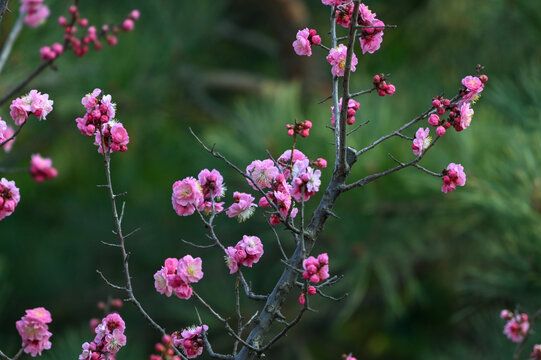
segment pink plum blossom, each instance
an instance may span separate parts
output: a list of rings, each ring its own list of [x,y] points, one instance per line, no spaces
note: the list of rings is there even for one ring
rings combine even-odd
[[[223,185],[223,178],[219,171],[215,169],[211,171],[204,169],[199,173],[198,178],[199,183],[202,189],[203,193],[205,199],[218,198],[222,197],[225,193],[225,188]]]
[[[464,186],[466,181],[466,175],[464,172],[464,167],[460,164],[450,163],[447,168],[443,172],[443,177],[442,192],[447,193],[455,190],[457,185],[460,186]]]
[[[182,259],[170,258],[166,259],[163,267],[154,274],[155,285],[156,291],[169,297],[174,293],[178,297],[181,299],[189,299],[194,291],[189,284],[197,282],[203,277],[202,267],[202,262],[200,258],[194,258],[190,255],[186,255]]]
[[[20,11],[26,13],[25,19],[24,20],[27,25],[32,27],[36,27],[44,23],[46,18],[50,15],[50,11],[48,7],[43,4],[43,0],[21,0],[21,4]]]
[[[189,327],[185,329],[181,332],[176,332],[172,334],[173,345],[182,349],[188,359],[195,358],[201,355],[203,351],[205,345],[203,339],[203,331],[208,331],[208,325],[203,325],[201,326],[195,326]]]
[[[106,152],[125,152],[127,149],[127,145],[129,142],[129,136],[126,129],[124,128],[123,124],[114,120],[112,120],[102,125],[101,134],[99,131],[95,133],[95,138],[94,145],[98,146],[98,151],[101,155],[103,152],[103,145],[105,145]]]
[[[28,116],[28,112],[30,111],[30,107],[28,103],[22,98],[15,98],[10,106],[10,115],[14,121],[17,126],[20,126],[25,123]]]
[[[380,47],[383,40],[382,38],[384,33],[382,28],[363,28],[363,36],[360,37],[361,48],[364,55],[367,52],[371,54],[377,51]],[[368,24],[368,26],[384,26],[385,24],[380,20],[376,20],[372,23]],[[394,88],[392,92],[394,93]]]
[[[303,261],[303,269],[305,270],[302,275],[304,279],[308,280],[313,283],[316,284],[328,278],[329,276],[329,261],[327,253],[322,253],[316,258],[312,256],[309,257]]]
[[[431,139],[429,135],[429,128],[423,129],[424,128],[419,128],[416,133],[415,138],[413,141],[412,148],[414,154],[418,156],[422,154],[424,150],[426,150],[430,144],[431,143]]]
[[[0,180],[0,221],[6,217],[11,215],[14,211],[16,207],[20,200],[19,190],[16,186],[14,181],[8,181],[5,177]]]
[[[346,123],[350,125],[354,124],[355,120],[355,114],[358,110],[361,104],[353,99],[348,100],[348,107]],[[331,106],[331,112],[332,116],[331,116],[330,120],[333,126],[335,126],[334,106]],[[339,111],[343,110],[342,109],[342,98],[340,98],[339,103]]]
[[[276,167],[274,163],[271,159],[266,159],[262,161],[260,160],[254,160],[251,164],[247,166],[246,170],[246,174],[251,176],[255,184],[251,183],[251,181],[248,181],[254,190],[258,190],[257,186],[261,189],[264,189],[270,187],[273,179],[278,175],[279,171]]]
[[[178,261],[178,265],[177,272],[182,280],[186,283],[196,283],[203,278],[202,265],[202,260],[198,257],[194,259],[191,255],[186,255]]]
[[[246,193],[234,192],[234,202],[226,211],[227,216],[231,218],[238,217],[239,222],[243,222],[252,216],[254,212],[257,205],[253,203],[254,197]]]
[[[522,314],[516,314],[505,324],[503,332],[512,342],[518,343],[522,341],[527,334],[529,330],[530,326],[528,319],[528,315],[524,313]]]
[[[31,156],[30,173],[35,182],[41,182],[45,180],[54,178],[58,175],[58,171],[52,166],[52,160],[49,158],[42,158],[39,154],[35,154]]]
[[[292,172],[293,182],[293,187],[291,193],[292,197],[297,201],[307,201],[318,191],[321,184],[320,178],[321,174],[321,170],[315,170],[309,166],[309,159],[305,159],[295,163]]]
[[[201,186],[195,178],[191,177],[188,177],[182,180],[176,181],[173,185],[172,201],[173,207],[179,216],[185,216],[192,215],[194,212],[196,207],[204,202],[204,198]]]
[[[290,174],[290,170],[293,164],[299,160],[303,160],[308,157],[300,151],[294,148],[293,155],[293,161],[291,161],[291,150],[286,150],[277,160],[277,161],[285,179],[289,178]]]
[[[127,339],[124,333],[125,329],[125,323],[118,313],[111,313],[102,319],[100,323],[95,327],[94,332],[96,334],[94,340],[89,343],[87,342],[83,343],[82,347],[83,351],[79,356],[79,360],[92,360],[115,359],[116,355],[121,348],[126,345]]]
[[[474,111],[471,107],[469,102],[465,102],[460,105],[460,111],[459,126],[460,130],[462,130],[466,129],[470,125]]]
[[[99,104],[98,97],[101,93],[101,89],[95,88],[92,93],[89,93],[84,96],[81,101],[82,105],[88,110],[92,110]]]
[[[261,240],[256,236],[250,236],[244,235],[242,240],[237,243],[235,247],[228,247],[226,250],[226,263],[230,270],[230,274],[236,273],[240,264],[251,268],[253,264],[258,262],[264,252]]]
[[[42,94],[36,90],[31,90],[27,95],[13,100],[10,106],[10,114],[16,125],[20,126],[25,123],[30,113],[36,116],[40,120],[45,120],[47,115],[52,111],[53,100],[49,100],[49,94]]]
[[[310,29],[306,28],[302,30],[297,31],[296,39],[292,44],[295,51],[297,55],[299,55],[312,56],[311,43],[309,39],[309,30]]]
[[[346,67],[347,48],[344,44],[339,44],[336,48],[332,48],[327,56],[327,60],[332,67],[331,71],[334,76],[344,76],[345,67]],[[354,72],[356,70],[356,66],[358,62],[357,58],[353,52],[351,62],[351,72]]]
[[[466,89],[465,93],[462,98],[459,102],[460,104],[473,101],[484,89],[484,83],[477,77],[471,76],[467,76],[461,80]]]
[[[52,335],[52,333],[48,331],[48,325],[52,320],[51,315],[44,307],[34,308],[35,309],[26,310],[26,314],[20,320],[16,322],[16,327],[22,339],[22,345],[24,348],[24,352],[29,354],[33,357],[41,354],[43,350],[47,350],[51,348],[51,343],[49,340]]]

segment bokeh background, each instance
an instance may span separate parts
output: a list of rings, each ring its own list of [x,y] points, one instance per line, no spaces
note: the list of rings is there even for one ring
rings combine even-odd
[[[91,52],[81,60],[69,53],[57,61],[58,71],[48,70],[30,85],[49,94],[56,104],[45,122],[32,121],[22,132],[9,156],[0,155],[0,166],[26,167],[33,152],[52,157],[60,175],[52,181],[37,185],[25,174],[10,175],[21,189],[22,199],[14,214],[0,222],[0,349],[12,354],[21,345],[14,324],[29,307],[44,306],[53,313],[53,349],[44,353],[43,359],[72,359],[78,356],[82,342],[91,340],[88,319],[102,316],[95,303],[121,294],[106,286],[96,273],[99,268],[113,281],[122,282],[121,259],[117,249],[104,246],[100,241],[114,241],[109,203],[105,190],[95,187],[104,182],[103,164],[90,140],[77,131],[74,118],[83,114],[80,97],[99,86],[118,103],[118,117],[130,132],[129,152],[113,155],[113,179],[117,192],[127,191],[125,229],[142,228],[128,243],[135,293],[153,317],[171,331],[196,323],[195,302],[163,297],[154,291],[152,276],[166,257],[180,257],[187,253],[203,257],[205,277],[196,289],[222,313],[233,317],[234,277],[228,274],[219,251],[190,248],[180,240],[206,243],[205,230],[196,217],[178,218],[170,204],[172,182],[198,173],[203,167],[221,170],[229,188],[226,201],[230,202],[233,190],[251,191],[243,179],[202,150],[188,132],[189,127],[241,167],[264,157],[267,149],[276,157],[291,145],[284,124],[309,118],[315,125],[309,138],[300,142],[299,148],[311,157],[332,158],[329,103],[316,104],[330,93],[330,70],[322,49],[316,48],[312,57],[297,57],[290,46],[298,29],[308,26],[326,34],[330,9],[318,1],[298,0],[205,0],[191,1],[159,0],[80,0],[80,11],[95,25],[117,21],[137,7],[143,13],[133,33],[121,35],[117,47]],[[461,133],[450,132],[422,162],[437,172],[451,162],[463,163],[467,173],[467,186],[447,195],[440,193],[441,181],[409,168],[340,198],[335,210],[342,220],[330,219],[314,251],[330,253],[332,273],[345,275],[343,281],[327,291],[334,296],[350,295],[339,304],[316,297],[311,303],[319,312],[308,314],[297,328],[268,354],[271,359],[339,359],[342,353],[354,352],[358,359],[510,359],[515,346],[502,335],[503,322],[497,316],[503,307],[531,312],[541,306],[541,130],[541,3],[536,0],[488,0],[482,1],[392,0],[366,2],[386,24],[398,24],[398,30],[386,31],[380,52],[361,57],[353,79],[353,89],[369,89],[374,73],[391,73],[398,92],[383,99],[374,94],[362,97],[358,121],[371,121],[349,139],[357,149],[423,112],[437,93],[454,94],[464,76],[473,73],[477,63],[484,64],[489,81],[476,107],[471,128]],[[278,249],[261,211],[245,223],[219,217],[217,231],[227,245],[235,244],[244,234],[258,234],[265,244],[265,257],[246,274],[258,293],[269,292],[281,272]],[[55,18],[66,12],[69,1],[47,0],[53,14],[45,25],[36,29],[24,28],[0,82],[2,94],[39,63],[38,47],[58,41],[63,36]],[[118,359],[147,359],[159,337],[128,303],[120,310],[127,323],[128,346],[119,353]],[[410,143],[395,138],[360,158],[352,174],[352,179],[392,167],[387,152],[405,160],[412,157]],[[216,351],[228,352],[233,342],[210,315],[201,310]],[[0,27],[3,42],[16,18],[18,1],[12,0]],[[283,312],[291,317],[299,307],[293,293]],[[243,299],[243,308],[250,314],[261,306]],[[291,239],[279,229],[287,251],[293,248]],[[9,106],[3,105],[0,115],[9,119]],[[323,171],[325,184],[333,167]],[[307,205],[314,208],[318,196]]]

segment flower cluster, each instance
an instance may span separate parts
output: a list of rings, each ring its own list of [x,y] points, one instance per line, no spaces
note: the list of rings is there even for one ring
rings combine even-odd
[[[126,337],[124,333],[125,329],[125,323],[119,314],[115,313],[112,313],[103,318],[100,324],[95,329],[95,339],[89,343],[85,342],[82,346],[83,350],[79,357],[79,360],[114,360],[120,348],[126,345]]]
[[[270,220],[271,224],[276,225],[281,223],[283,218],[289,217],[293,218],[297,215],[298,210],[294,205],[292,198],[298,201],[302,199],[307,200],[319,190],[321,172],[313,169],[310,164],[320,168],[326,167],[327,164],[325,160],[321,158],[311,163],[307,157],[301,151],[294,149],[292,158],[292,150],[285,151],[277,160],[278,167],[275,166],[273,161],[269,159],[262,161],[257,160],[251,163],[247,168],[247,173],[258,186],[262,189],[270,188],[263,197],[261,197],[258,203],[260,207],[265,208],[274,206],[279,212],[271,214]]]
[[[386,82],[384,73],[379,75],[375,75],[373,79],[373,83],[377,90],[379,96],[392,95],[393,95],[396,90],[395,86]]]
[[[85,116],[76,118],[77,127],[84,136],[95,137],[94,145],[98,146],[98,152],[103,153],[104,147],[106,152],[123,152],[127,150],[127,146],[129,142],[129,136],[122,123],[115,120],[116,110],[116,104],[112,103],[112,99],[111,95],[102,95],[102,90],[94,88],[93,92],[84,96],[81,101],[86,110]]]
[[[245,193],[238,192],[234,192],[233,199],[234,197],[234,202],[226,211],[226,215],[231,218],[238,217],[239,222],[243,222],[252,216],[254,212],[257,205],[252,202],[256,199],[249,194]]]
[[[431,114],[428,120],[429,124],[437,128],[437,132],[439,136],[445,135],[446,130],[452,127],[459,132],[470,126],[474,111],[471,106],[479,96],[484,89],[484,85],[488,80],[487,75],[480,75],[479,77],[467,76],[461,80],[464,87],[460,90],[458,102],[454,102],[441,96],[435,97],[432,102],[432,106],[435,108],[436,112]],[[442,117],[448,112],[448,118]]]
[[[292,197],[298,202],[307,201],[318,191],[321,184],[320,178],[321,174],[321,170],[315,170],[309,166],[310,162],[307,158],[306,159],[295,162],[292,169],[293,187],[291,193]]]
[[[316,30],[306,28],[297,32],[296,39],[292,45],[297,55],[304,56],[311,56],[312,52],[311,45],[319,45],[321,42],[321,37],[317,34]]]
[[[155,344],[155,350],[160,354],[154,354],[150,355],[150,360],[180,360],[181,358],[177,355],[175,353],[173,346],[173,342],[172,337],[166,334],[167,335],[162,336],[161,342]]]
[[[190,255],[187,255],[180,259],[172,258],[166,259],[162,268],[154,274],[155,284],[155,288],[160,294],[164,294],[169,297],[174,293],[179,299],[188,299],[192,296],[193,290],[190,284],[192,283],[196,283],[203,278],[202,266],[202,262],[201,258],[194,258]]]
[[[290,136],[294,136],[292,135],[298,134],[302,137],[305,138],[309,136],[309,130],[310,130],[312,126],[312,122],[308,120],[306,120],[302,122],[297,122],[296,119],[293,125],[289,124],[286,124],[287,134]]]
[[[48,7],[44,3],[43,5],[43,0],[21,0],[21,4],[20,11],[26,14],[24,20],[27,25],[32,27],[36,27],[44,23],[46,18],[50,15],[50,11]]]
[[[364,55],[367,52],[371,54],[379,49],[383,40],[384,28],[385,24],[380,20],[376,18],[376,13],[372,13],[370,9],[364,4],[360,4],[359,10],[358,25],[364,26],[361,30],[362,34],[360,38],[360,44]]]
[[[14,181],[8,181],[5,177],[0,180],[0,220],[12,214],[20,200],[19,190],[16,186]]]
[[[224,202],[215,202],[225,194],[226,189],[223,183],[223,177],[215,168],[211,171],[204,169],[198,174],[198,180],[192,177],[188,177],[182,180],[177,181],[173,184],[172,203],[174,209],[179,216],[188,216],[193,214],[196,209],[203,212],[208,215],[213,212],[218,213],[222,212]]]
[[[188,359],[195,358],[202,354],[205,345],[203,339],[203,330],[204,332],[208,331],[208,325],[203,325],[201,326],[195,326],[189,327],[185,329],[180,332],[176,332],[172,334],[172,340],[175,347],[180,347]]]
[[[460,164],[450,163],[447,168],[443,170],[442,175],[443,175],[442,179],[443,181],[442,188],[442,192],[448,193],[456,189],[456,186],[464,186],[466,181],[466,175],[464,172],[464,167]]]
[[[30,171],[31,176],[37,183],[42,182],[46,180],[54,178],[57,176],[58,172],[52,165],[52,160],[49,158],[42,158],[39,154],[35,154],[31,156]]]
[[[353,99],[349,99],[348,104],[347,116],[346,123],[349,125],[353,125],[355,122],[355,115],[358,110],[361,104]],[[330,120],[333,126],[335,126],[334,106],[331,106],[331,112],[332,116]],[[342,107],[342,98],[340,98],[339,103],[339,111],[341,111]]]
[[[503,333],[512,341],[516,343],[521,342],[529,331],[530,325],[528,319],[528,315],[525,313],[514,313],[508,310],[502,310],[500,316],[503,319],[507,321],[504,327]]]
[[[33,357],[41,354],[43,350],[47,350],[51,348],[51,343],[49,340],[52,335],[52,333],[48,331],[48,323],[52,322],[51,314],[44,307],[34,308],[35,309],[26,310],[26,314],[20,320],[16,322],[16,327],[22,339],[22,345],[24,348],[24,352],[29,354]]]
[[[362,26],[361,31],[360,43],[363,54],[367,52],[373,53],[379,49],[382,42],[383,31],[385,24],[380,20],[376,18],[376,14],[371,12],[371,11],[365,4],[361,3],[359,9],[359,13],[357,25]],[[349,29],[354,8],[354,3],[349,3],[349,4],[338,6],[336,10],[336,22],[344,27]]]
[[[104,38],[108,45],[115,46],[118,42],[118,35],[121,29],[126,32],[134,30],[135,21],[139,18],[140,14],[139,10],[133,10],[123,22],[121,25],[103,25],[98,33],[98,27],[89,24],[88,19],[80,17],[78,6],[73,5],[69,7],[69,12],[71,16],[71,22],[65,16],[59,16],[58,21],[59,25],[64,28],[65,33],[64,38],[66,42],[72,49],[75,54],[80,57],[85,55],[89,49],[89,44],[93,43],[95,50],[101,50],[103,45],[99,38]],[[55,51],[54,52],[54,44],[51,48],[47,47],[43,47],[40,51],[43,60],[53,60],[61,54]],[[77,33],[79,28],[83,29],[84,34],[78,38]]]
[[[326,59],[332,67],[331,71],[334,76],[344,76],[348,48],[344,44],[339,44],[336,48],[332,48],[329,53]],[[351,62],[351,72],[355,72],[358,61],[356,56],[353,52]]]
[[[226,250],[226,263],[230,270],[230,274],[236,273],[241,265],[252,267],[253,264],[258,262],[264,252],[261,240],[256,236],[250,236],[244,235],[242,240],[237,243],[235,247],[229,246]]]
[[[422,154],[424,150],[426,150],[430,144],[431,143],[431,139],[429,135],[429,128],[423,129],[424,128],[419,128],[416,133],[415,138],[413,141],[412,147],[413,153],[414,154],[418,156]]]
[[[35,115],[40,120],[45,120],[47,115],[52,111],[53,100],[49,100],[49,94],[42,94],[36,90],[31,90],[27,95],[15,99],[10,106],[10,114],[16,125],[19,126],[23,125],[31,114]]]
[[[313,283],[316,284],[328,278],[329,276],[329,261],[327,253],[322,253],[317,256],[317,258],[311,256],[303,261],[303,267],[304,271],[302,275],[304,279],[308,280]]]

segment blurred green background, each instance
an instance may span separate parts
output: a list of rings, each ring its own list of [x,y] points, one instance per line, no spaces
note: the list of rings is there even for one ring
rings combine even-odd
[[[142,11],[135,32],[121,35],[117,47],[91,52],[81,60],[69,53],[56,62],[59,71],[48,70],[30,85],[54,99],[54,110],[44,122],[31,121],[19,137],[11,153],[0,157],[0,166],[26,167],[33,152],[52,158],[60,176],[52,181],[37,185],[25,174],[9,175],[21,189],[21,201],[15,213],[0,223],[0,349],[12,354],[20,343],[14,324],[28,308],[44,306],[52,312],[53,349],[44,353],[43,359],[71,359],[78,356],[82,342],[92,340],[87,321],[100,315],[96,302],[122,295],[105,285],[95,271],[100,268],[114,283],[123,281],[119,250],[102,245],[100,241],[114,241],[109,203],[105,190],[95,187],[105,182],[102,161],[90,139],[80,135],[73,119],[83,114],[80,97],[98,86],[112,95],[118,106],[118,117],[130,132],[129,152],[113,155],[113,179],[117,192],[127,191],[125,229],[142,228],[128,243],[135,293],[153,317],[171,331],[197,322],[193,302],[158,295],[154,290],[152,276],[166,257],[181,257],[187,253],[203,257],[205,277],[196,289],[223,314],[234,318],[234,276],[228,275],[220,252],[192,248],[180,240],[206,243],[205,229],[195,217],[178,218],[170,204],[172,182],[208,168],[220,169],[228,186],[227,203],[235,190],[250,192],[244,180],[204,152],[187,131],[190,127],[241,167],[266,156],[267,149],[276,157],[291,145],[284,124],[309,118],[314,125],[310,138],[300,141],[299,148],[311,157],[332,158],[329,103],[316,103],[330,93],[330,69],[320,48],[309,58],[295,56],[291,46],[297,30],[308,26],[327,33],[329,9],[318,1],[298,0],[260,1],[80,0],[81,13],[96,25],[120,20],[135,7]],[[340,305],[317,297],[311,303],[318,313],[308,313],[299,326],[267,355],[272,359],[339,359],[342,353],[352,352],[360,359],[510,359],[515,346],[502,335],[503,322],[497,317],[503,306],[533,313],[541,304],[541,130],[541,3],[536,0],[486,0],[482,1],[392,0],[366,2],[386,24],[398,24],[398,30],[386,31],[380,52],[361,57],[353,79],[353,89],[369,89],[374,73],[391,73],[398,92],[383,99],[374,94],[362,97],[357,120],[371,122],[349,138],[358,149],[427,109],[433,96],[444,92],[452,97],[463,77],[474,72],[476,63],[484,64],[489,80],[469,129],[461,133],[449,132],[422,163],[437,172],[451,162],[463,163],[467,173],[467,186],[447,195],[440,193],[441,181],[410,168],[340,198],[335,209],[341,220],[330,219],[314,251],[330,254],[332,274],[345,274],[343,281],[327,291],[334,296],[350,293]],[[245,273],[258,293],[269,292],[282,271],[273,234],[260,210],[252,219],[239,225],[235,220],[219,217],[217,231],[227,245],[233,245],[245,234],[259,235],[265,244],[265,257]],[[69,2],[47,0],[53,15],[42,28],[24,28],[2,77],[0,93],[4,93],[39,63],[39,47],[59,40],[63,36],[55,18],[65,13]],[[120,310],[127,323],[128,346],[119,353],[118,359],[147,359],[159,337],[128,303]],[[356,178],[394,166],[388,152],[402,159],[412,159],[410,142],[395,138],[360,158],[351,176]],[[201,311],[216,351],[229,352],[233,342],[208,313]],[[19,4],[13,0],[0,26],[2,42],[15,20]],[[283,312],[291,317],[298,308],[295,292]],[[248,315],[261,306],[244,299],[242,304]],[[294,248],[291,239],[280,229],[287,250]],[[9,105],[2,106],[0,116],[9,119]],[[333,161],[323,175],[326,184]],[[521,358],[527,358],[531,348],[528,344]],[[540,342],[539,336],[532,336],[531,343]],[[318,196],[307,205],[314,208]]]

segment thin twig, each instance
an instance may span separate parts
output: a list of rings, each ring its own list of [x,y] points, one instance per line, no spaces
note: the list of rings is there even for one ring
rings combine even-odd
[[[19,126],[17,130],[16,130],[12,136],[2,142],[0,142],[0,147],[1,147],[10,141],[16,138],[26,123],[25,121],[23,124]]]
[[[114,225],[116,230],[115,232],[118,238],[123,261],[122,260],[126,284],[124,288],[118,286],[111,283],[98,271],[98,272],[107,284],[115,288],[123,290],[127,293],[128,297],[127,301],[133,302],[140,314],[146,319],[148,323],[162,334],[162,336],[167,334],[164,328],[157,324],[144,309],[135,296],[131,281],[131,276],[129,270],[129,265],[128,261],[129,255],[125,247],[125,237],[123,234],[120,217],[119,217],[113,189],[112,185],[110,165],[110,153],[105,145],[105,141],[100,126],[99,131],[102,145],[104,165],[107,182],[107,186],[109,197],[111,204]],[[188,359],[176,348],[174,348],[175,353],[184,360]]]
[[[24,20],[26,13],[21,10],[17,19],[12,29],[7,38],[0,55],[0,73],[1,73],[10,54],[14,43],[20,33],[22,29]]]
[[[434,146],[437,141],[440,137],[438,136],[420,155],[410,162],[406,163],[399,162],[399,165],[395,167],[382,172],[370,175],[363,178],[345,186],[343,191],[347,191],[357,187],[363,186],[375,180],[407,167],[413,166],[419,162],[426,154],[431,147]]]
[[[195,308],[194,306],[199,322],[199,326],[201,327],[202,331],[203,340],[207,349],[207,351],[211,357],[217,359],[230,360],[234,359],[234,356],[215,353],[213,350],[211,345],[209,341],[203,324],[199,313],[196,306]]]
[[[205,249],[210,248],[217,246],[217,244],[216,243],[208,245],[202,245],[196,244],[192,242],[182,239],[181,240],[181,241],[189,245],[193,246],[197,248]]]

